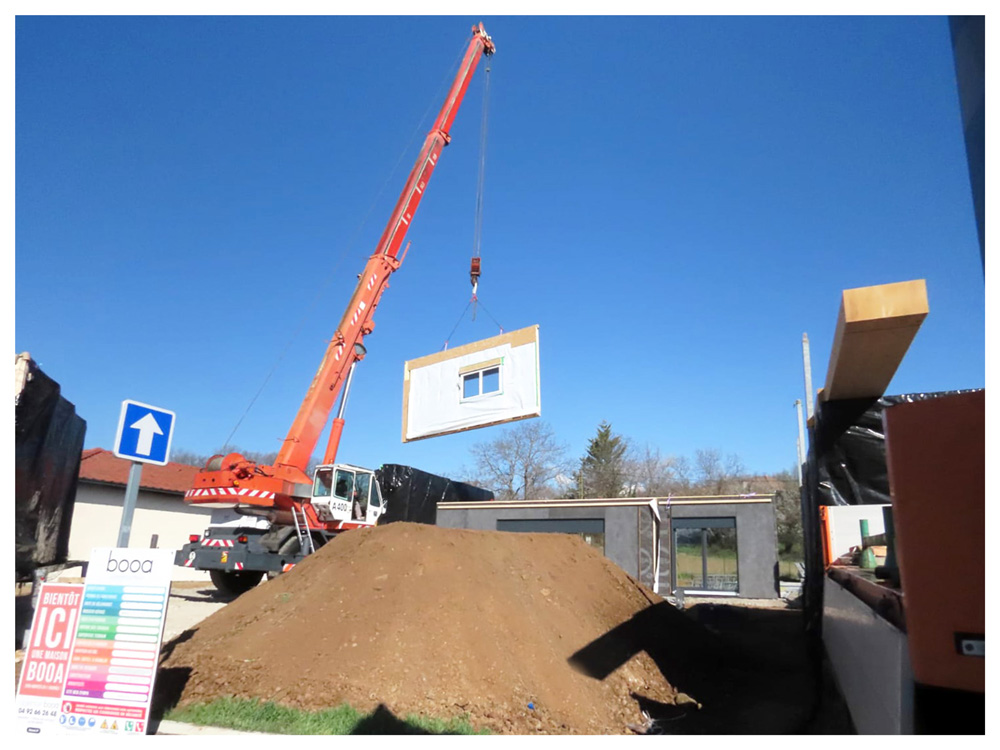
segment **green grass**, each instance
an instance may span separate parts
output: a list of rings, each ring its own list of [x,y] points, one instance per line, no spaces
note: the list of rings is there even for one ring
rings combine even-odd
[[[708,547],[708,559],[724,559],[735,560],[737,557],[737,550],[717,547]],[[703,548],[699,545],[678,545],[676,548],[676,553],[694,556],[701,558]]]
[[[738,565],[735,554],[728,556],[709,556],[707,561],[708,573],[714,575],[736,574]],[[694,571],[695,576],[700,577],[702,572],[702,558],[700,550],[696,554],[682,551],[679,547],[676,556],[677,568],[679,572],[688,571]]]
[[[466,716],[446,720],[410,715],[404,720],[398,719],[385,709],[379,709],[369,714],[364,714],[345,704],[337,707],[315,712],[300,711],[270,702],[234,698],[226,696],[205,704],[195,704],[171,710],[163,717],[167,720],[247,731],[289,735],[348,734],[484,734],[472,728]]]

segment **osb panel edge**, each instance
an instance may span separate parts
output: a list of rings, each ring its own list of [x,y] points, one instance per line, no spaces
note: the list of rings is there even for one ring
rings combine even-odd
[[[405,373],[440,362],[485,350],[508,343],[513,347],[523,346],[532,343],[538,343],[538,324],[475,342],[458,347],[411,360],[405,361]]]
[[[540,409],[536,412],[475,426],[471,428],[459,428],[443,432],[437,432],[410,438],[405,438],[405,433],[403,442],[414,442],[420,440],[471,431],[475,430],[514,422],[526,419],[541,417]]]

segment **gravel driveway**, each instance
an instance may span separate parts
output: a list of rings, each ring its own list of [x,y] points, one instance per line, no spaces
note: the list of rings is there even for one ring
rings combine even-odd
[[[196,627],[198,623],[225,606],[232,599],[221,596],[210,582],[190,582],[180,583],[174,582],[171,589],[163,638],[164,644],[189,629]]]

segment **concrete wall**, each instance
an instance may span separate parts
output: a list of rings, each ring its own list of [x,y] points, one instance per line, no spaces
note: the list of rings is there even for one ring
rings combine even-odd
[[[202,534],[209,525],[212,510],[185,505],[180,495],[141,490],[138,496],[131,529],[129,547],[149,548],[153,534],[158,535],[156,547],[162,549],[178,549],[188,542],[189,534]],[[69,559],[88,561],[92,547],[116,547],[125,493],[125,487],[89,483],[84,480],[78,486],[69,543]],[[208,580],[208,573],[174,566],[174,580]]]
[[[625,571],[648,586],[652,585],[652,538],[649,508],[642,507],[497,509],[484,502],[482,509],[438,509],[437,526],[483,530],[497,530],[497,520],[516,519],[568,519],[603,518],[605,522],[605,555]],[[749,598],[776,598],[780,595],[777,579],[777,540],[774,507],[771,503],[738,505],[674,506],[670,512],[676,518],[735,517],[737,526],[739,581],[738,596]],[[666,525],[666,513],[661,505],[661,516],[664,522],[661,537],[661,560],[660,593],[665,594],[670,591],[670,547],[671,535]]]

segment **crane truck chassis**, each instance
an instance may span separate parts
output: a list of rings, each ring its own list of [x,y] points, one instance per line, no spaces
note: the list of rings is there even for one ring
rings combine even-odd
[[[350,513],[351,521],[339,520],[337,530],[310,530],[304,514],[293,508],[289,511],[247,509],[234,504],[231,509],[247,519],[246,523],[234,525],[211,525],[202,536],[193,535],[175,557],[175,565],[209,571],[213,584],[222,592],[231,595],[238,595],[257,585],[265,574],[271,578],[290,569],[341,531],[375,525],[387,508],[376,473],[363,468],[344,464],[317,467],[314,476],[313,503],[323,509],[317,512],[331,519]]]

